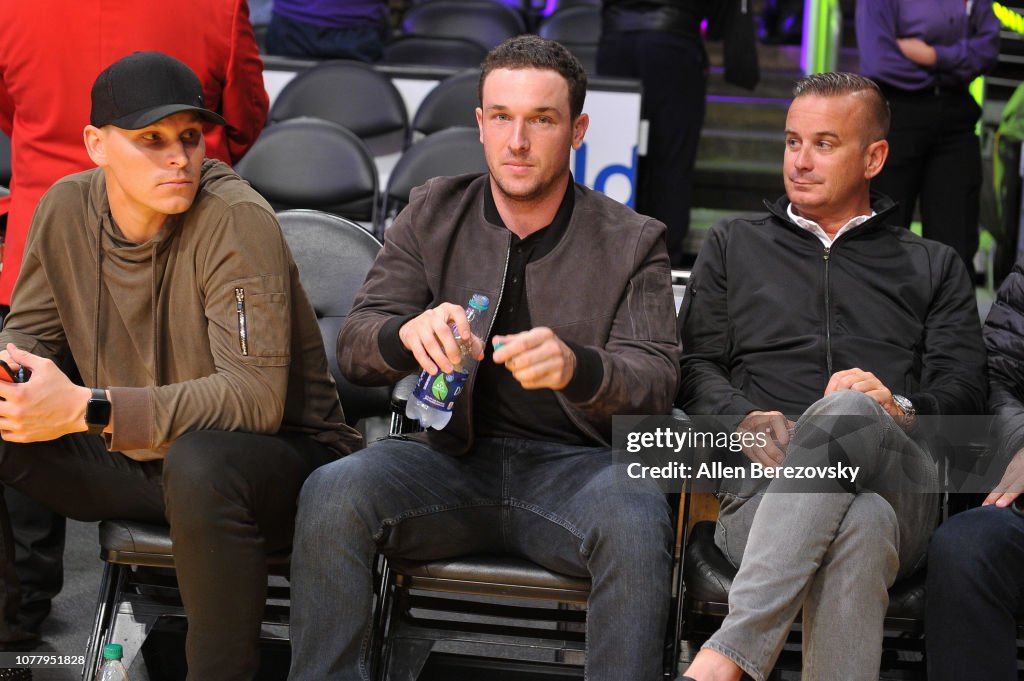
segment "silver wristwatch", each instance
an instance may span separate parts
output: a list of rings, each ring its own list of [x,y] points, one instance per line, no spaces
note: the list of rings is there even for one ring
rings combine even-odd
[[[912,402],[907,397],[893,393],[892,398],[893,402],[904,414],[901,425],[904,429],[909,431],[916,425],[917,417],[917,412]]]

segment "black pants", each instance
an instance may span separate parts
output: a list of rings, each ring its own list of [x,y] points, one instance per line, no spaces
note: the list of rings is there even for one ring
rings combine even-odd
[[[598,53],[597,68],[598,74],[641,79],[643,90],[641,117],[649,122],[647,154],[638,159],[637,195],[635,203],[637,211],[666,223],[668,251],[673,267],[683,267],[683,241],[689,228],[693,186],[693,172],[704,114],[707,73],[707,56],[699,35],[689,37],[665,31],[610,32],[602,35]]]
[[[985,506],[954,515],[939,527],[932,539],[928,557],[927,591],[925,627],[929,681],[962,681],[968,679],[991,681],[1017,681],[1017,621],[1024,608],[1024,520],[1010,509]]]
[[[63,588],[63,560],[65,544],[66,524],[64,517],[49,510],[45,505],[13,489],[7,489],[3,495],[10,518],[16,545],[16,570],[21,586],[21,602],[18,619],[20,624],[26,631],[39,633],[51,609],[52,601]]]
[[[910,227],[916,203],[920,202],[923,236],[942,242],[955,249],[973,275],[973,258],[979,244],[978,221],[982,173],[979,141],[974,129],[982,111],[967,90],[938,93],[910,93],[887,87],[884,91],[892,109],[892,123],[889,136],[890,154],[881,174],[873,180],[872,187],[898,201],[898,224]]]
[[[300,58],[351,59],[369,63],[379,60],[382,54],[383,44],[387,37],[387,26],[383,24],[358,26],[346,28],[331,28],[302,23],[273,13],[266,35],[266,47],[269,54],[288,56]]]
[[[65,516],[80,520],[124,519],[170,524],[175,556],[175,567],[188,620],[187,653],[190,679],[251,680],[259,663],[258,639],[267,586],[266,554],[291,546],[297,495],[306,477],[319,466],[336,458],[335,453],[308,437],[203,431],[186,435],[173,443],[163,461],[139,462],[106,450],[100,438],[81,434],[70,435],[51,442],[0,445],[0,481]],[[6,506],[0,504],[0,603],[5,621],[0,634],[13,632],[20,594],[13,564],[13,541]]]

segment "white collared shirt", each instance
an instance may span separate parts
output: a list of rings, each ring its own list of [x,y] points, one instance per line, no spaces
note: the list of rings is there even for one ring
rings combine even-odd
[[[838,230],[834,238],[830,238],[821,227],[818,223],[799,216],[794,212],[792,203],[788,203],[787,214],[795,224],[817,236],[825,247],[829,248],[834,240],[844,233],[860,225],[874,216],[877,213],[873,210],[870,215],[862,215],[854,217]]]

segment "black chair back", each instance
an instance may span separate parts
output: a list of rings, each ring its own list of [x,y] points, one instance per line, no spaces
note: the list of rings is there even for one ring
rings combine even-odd
[[[487,172],[487,166],[477,128],[454,127],[428,135],[415,143],[405,151],[390,175],[384,197],[384,207],[380,214],[386,219],[393,218],[408,202],[410,191],[433,177]]]
[[[475,1],[435,0],[427,3],[410,7],[401,21],[403,34],[467,39],[477,42],[489,50],[509,38],[526,32],[525,21],[520,13],[504,5],[484,0]]]
[[[341,374],[337,364],[336,346],[338,335],[352,306],[353,301],[381,247],[381,243],[357,224],[335,215],[313,210],[287,210],[277,215],[299,271],[300,278],[314,308],[320,327],[332,375],[336,382],[347,422],[351,425],[368,416],[390,416],[390,389],[383,387],[365,387],[352,384]]]
[[[374,156],[396,152],[404,148],[408,127],[408,114],[400,93],[388,77],[366,64],[355,61],[338,60],[321,63],[297,75],[282,89],[270,111],[269,120],[274,123],[300,117],[314,117],[333,122],[350,130],[363,140]]]
[[[467,39],[411,35],[396,37],[384,45],[380,63],[424,66],[425,65],[458,68],[474,68],[479,66],[487,55],[487,49],[478,43]]]
[[[273,125],[266,128],[246,155],[236,166],[236,171],[267,199],[276,210],[307,208],[321,210],[359,221],[375,222],[379,190],[376,166],[368,149],[354,133],[334,123],[314,118],[298,118]]]
[[[589,75],[595,74],[597,53],[601,32],[601,7],[588,5],[579,5],[560,9],[542,21],[537,32],[542,37],[560,42],[578,58]]]
[[[479,83],[480,73],[479,69],[471,69],[450,76],[439,83],[420,103],[413,118],[411,129],[414,136],[418,133],[428,135],[455,126],[476,128],[475,110],[479,105]]]

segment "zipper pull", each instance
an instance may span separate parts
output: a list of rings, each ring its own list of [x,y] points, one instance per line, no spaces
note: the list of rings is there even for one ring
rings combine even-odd
[[[830,253],[831,247],[825,247],[823,254],[823,258],[825,262],[829,261],[830,257]]]
[[[241,352],[243,356],[248,356],[247,337],[247,328],[245,304],[245,288],[235,288],[236,306],[236,311],[238,322],[238,333]]]

